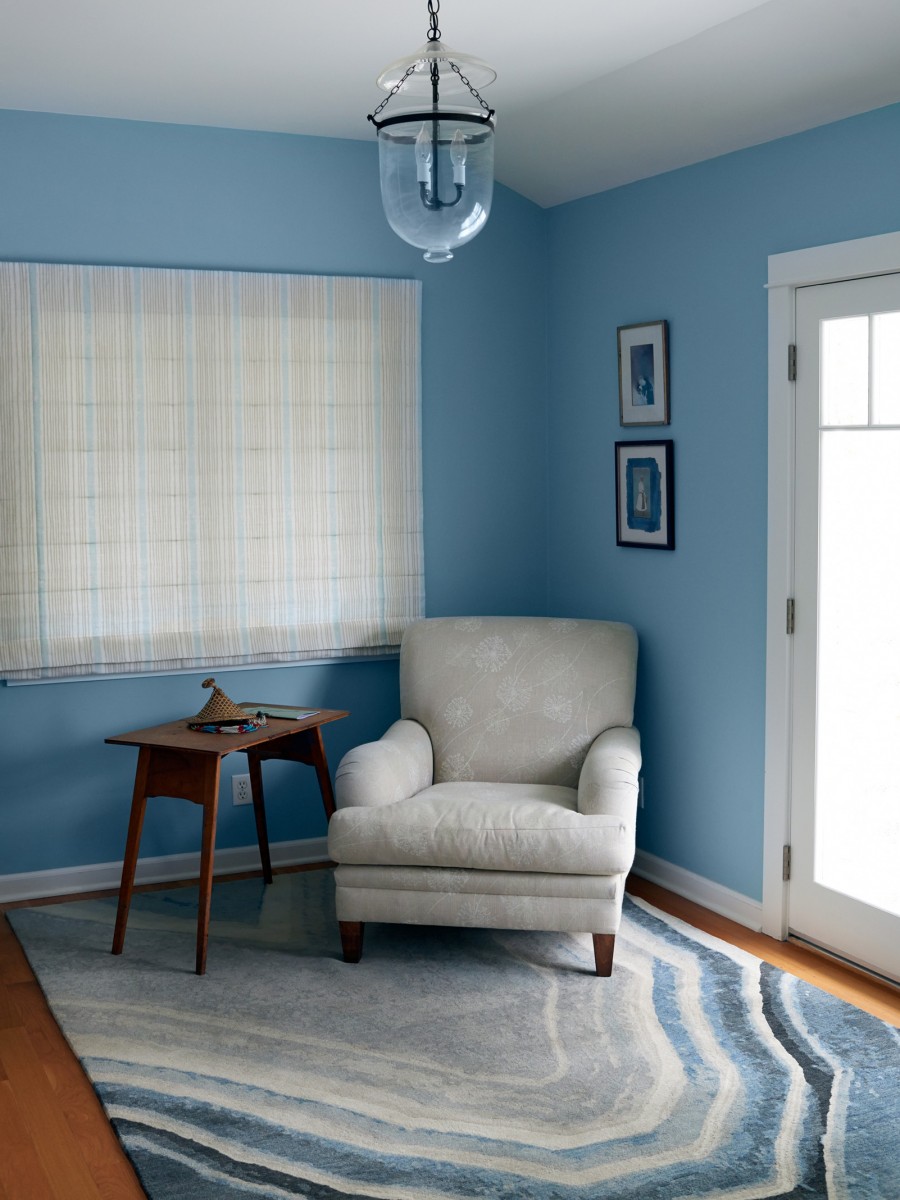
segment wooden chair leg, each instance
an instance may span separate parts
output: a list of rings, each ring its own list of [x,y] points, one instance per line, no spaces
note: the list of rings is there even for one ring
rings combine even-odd
[[[596,971],[596,975],[602,977],[610,977],[612,972],[615,938],[615,934],[592,934]]]
[[[364,922],[345,922],[341,921],[339,925],[344,961],[348,963],[358,963],[361,957],[364,927]]]

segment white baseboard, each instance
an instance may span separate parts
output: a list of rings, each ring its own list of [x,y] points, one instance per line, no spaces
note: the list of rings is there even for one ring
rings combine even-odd
[[[0,904],[18,901],[119,888],[123,863],[119,861],[52,870],[11,874],[0,876]],[[180,881],[197,877],[200,869],[200,851],[189,853],[139,859],[136,872],[136,884]],[[326,837],[272,843],[269,849],[273,867],[300,865],[328,860]],[[217,875],[260,870],[259,846],[255,845],[219,849],[215,851],[214,868]]]
[[[649,881],[657,884],[720,915],[758,932],[762,930],[762,903],[647,852],[638,849],[633,867],[633,873]]]

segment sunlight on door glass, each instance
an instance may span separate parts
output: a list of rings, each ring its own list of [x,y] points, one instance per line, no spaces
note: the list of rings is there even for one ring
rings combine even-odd
[[[900,511],[900,431],[873,429],[821,433],[819,647],[817,732],[815,880],[823,886],[900,916],[900,580],[900,544],[897,537],[897,515]],[[894,389],[900,388],[900,373],[894,374]]]
[[[872,318],[872,394],[873,420],[875,424],[883,425],[887,424],[900,425],[900,312],[890,312],[876,315]]]
[[[868,419],[869,320],[866,315],[821,321],[821,404],[822,424],[827,426],[866,425]]]

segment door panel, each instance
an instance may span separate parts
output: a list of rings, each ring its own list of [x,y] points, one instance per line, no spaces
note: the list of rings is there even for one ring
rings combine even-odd
[[[790,931],[894,978],[900,979],[900,276],[891,275],[797,290],[798,379],[796,396],[795,595],[791,817],[792,873],[789,891]]]

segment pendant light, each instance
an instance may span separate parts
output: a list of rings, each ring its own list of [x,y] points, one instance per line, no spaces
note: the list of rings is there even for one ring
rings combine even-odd
[[[497,75],[489,65],[472,56],[455,52],[442,43],[438,22],[439,0],[428,0],[429,26],[426,43],[413,54],[388,66],[376,81],[389,94],[368,118],[377,129],[382,200],[388,223],[404,241],[425,251],[426,262],[445,262],[453,257],[453,250],[474,238],[485,225],[490,211],[493,189],[493,112],[476,90],[493,82]],[[379,116],[396,96],[397,103],[391,116]]]

